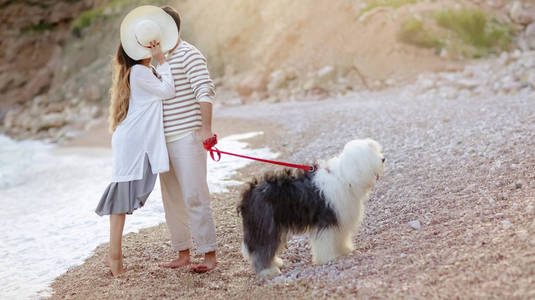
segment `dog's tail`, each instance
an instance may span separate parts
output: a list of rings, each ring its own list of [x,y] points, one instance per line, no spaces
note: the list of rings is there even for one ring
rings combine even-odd
[[[241,196],[241,200],[239,204],[236,208],[237,215],[239,216],[243,215],[244,210],[246,209],[244,201],[245,199],[249,199],[253,190],[255,189],[258,184],[258,180],[255,178],[253,181],[249,182],[248,187],[243,191]]]

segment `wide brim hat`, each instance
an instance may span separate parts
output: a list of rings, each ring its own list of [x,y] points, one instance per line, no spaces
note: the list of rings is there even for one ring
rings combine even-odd
[[[136,8],[129,12],[122,21],[120,29],[120,33],[121,43],[127,55],[134,60],[139,60],[151,57],[150,46],[150,42],[154,40],[159,41],[163,52],[171,50],[176,44],[178,40],[178,31],[177,26],[173,18],[162,9],[158,7],[150,5],[144,5]]]

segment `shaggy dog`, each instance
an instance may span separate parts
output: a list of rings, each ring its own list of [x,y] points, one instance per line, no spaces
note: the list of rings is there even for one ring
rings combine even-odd
[[[309,233],[313,263],[322,264],[353,251],[352,236],[358,229],[363,218],[364,206],[376,181],[384,173],[384,158],[381,145],[372,139],[352,140],[346,144],[341,154],[325,162],[320,162],[316,172],[298,171],[294,173],[288,169],[278,174],[267,174],[262,181],[254,180],[243,193],[241,203],[238,207],[238,212],[242,215],[244,240],[242,249],[243,257],[250,260],[257,274],[261,277],[272,277],[280,274],[281,260],[277,255],[285,247],[288,233]]]

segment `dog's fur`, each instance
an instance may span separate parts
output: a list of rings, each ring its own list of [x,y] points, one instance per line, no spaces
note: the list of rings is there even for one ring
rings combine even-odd
[[[254,180],[244,192],[238,210],[242,217],[244,238],[242,250],[243,256],[250,260],[256,272],[262,277],[272,277],[279,274],[282,261],[277,255],[285,245],[289,233],[309,233],[312,252],[312,259],[315,264],[322,264],[353,251],[352,235],[358,230],[363,217],[364,206],[376,181],[384,173],[384,159],[381,146],[374,139],[352,140],[346,144],[341,154],[325,162],[320,162],[316,172],[297,171],[293,173],[289,168],[278,174],[266,174],[262,181]]]

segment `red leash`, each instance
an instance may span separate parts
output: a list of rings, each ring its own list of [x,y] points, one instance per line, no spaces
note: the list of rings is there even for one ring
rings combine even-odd
[[[316,170],[316,167],[312,166],[294,164],[277,161],[267,160],[238,154],[222,151],[214,147],[217,143],[217,135],[214,134],[214,136],[204,141],[203,144],[204,148],[209,152],[212,159],[217,162],[221,160],[221,154],[225,154],[234,156],[253,160],[278,165],[295,168],[304,170],[312,172]],[[217,159],[215,156],[214,152],[217,154]]]

